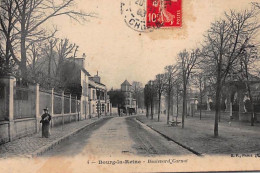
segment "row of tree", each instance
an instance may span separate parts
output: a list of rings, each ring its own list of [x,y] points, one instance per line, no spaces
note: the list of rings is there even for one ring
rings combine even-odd
[[[221,96],[223,92],[223,87],[229,82],[235,79],[241,82],[245,83],[247,92],[249,96],[253,110],[253,101],[251,91],[250,75],[254,74],[259,75],[256,67],[258,64],[259,57],[257,53],[258,43],[257,35],[259,30],[259,9],[260,5],[257,3],[252,3],[250,9],[247,9],[240,11],[231,10],[224,13],[223,17],[212,23],[204,35],[204,39],[200,47],[190,51],[186,50],[181,51],[177,56],[177,62],[173,65],[165,66],[165,73],[156,75],[155,80],[148,82],[145,87],[145,106],[146,104],[147,114],[150,106],[151,110],[151,118],[153,118],[153,106],[154,98],[158,97],[158,122],[160,118],[160,107],[162,94],[165,94],[168,101],[167,114],[167,123],[169,123],[169,115],[171,103],[171,98],[174,94],[177,100],[180,95],[182,98],[182,128],[184,128],[184,119],[187,114],[187,89],[193,85],[196,85],[199,90],[200,95],[198,100],[202,104],[203,91],[206,87],[214,94],[215,114],[214,136],[218,136],[218,121],[220,116]],[[251,123],[253,126],[254,120],[254,110],[252,113]],[[175,88],[176,92],[177,93],[173,94],[172,93]]]
[[[78,21],[84,21],[89,17],[95,16],[95,14],[82,12],[75,10],[76,5],[74,0],[1,0],[0,7],[0,63],[1,61],[0,70],[0,75],[6,75],[12,73],[20,78],[24,81],[33,80],[38,80],[42,75],[41,80],[47,80],[48,83],[52,83],[49,81],[57,81],[57,77],[61,72],[61,67],[65,59],[69,57],[75,57],[78,47],[74,44],[70,43],[68,39],[61,39],[55,38],[58,29],[53,25],[53,29],[48,28],[48,21],[59,16],[67,16],[72,19]],[[52,76],[52,72],[55,68],[55,72]]]

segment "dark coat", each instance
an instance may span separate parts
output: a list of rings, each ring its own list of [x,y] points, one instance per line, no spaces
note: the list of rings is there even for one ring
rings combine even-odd
[[[51,115],[47,113],[45,113],[40,117],[42,118],[40,122],[40,123],[45,124],[49,124],[51,120]]]

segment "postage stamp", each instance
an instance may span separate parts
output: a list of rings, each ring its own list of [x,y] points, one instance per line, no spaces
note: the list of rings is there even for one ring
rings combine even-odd
[[[159,28],[182,27],[182,0],[125,0],[121,2],[121,15],[123,15],[124,19],[125,22],[127,26],[137,31],[142,32],[147,31],[147,29],[158,28]]]
[[[147,5],[146,22],[146,26],[147,28],[154,27],[181,27],[182,23],[182,4],[181,0],[147,0]]]

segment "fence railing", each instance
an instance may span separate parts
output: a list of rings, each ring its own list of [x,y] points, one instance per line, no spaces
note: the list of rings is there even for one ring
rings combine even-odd
[[[37,117],[36,116],[36,101],[35,103],[36,97],[36,92],[34,88],[25,88],[16,86],[16,87],[13,88],[13,96],[14,102],[13,100],[14,106],[14,119],[31,118]]]

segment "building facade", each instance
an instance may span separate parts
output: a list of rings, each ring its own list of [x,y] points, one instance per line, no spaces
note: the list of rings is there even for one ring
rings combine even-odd
[[[136,99],[133,98],[133,91],[132,86],[126,79],[121,85],[121,90],[124,94],[125,96],[125,108],[127,112],[127,113],[131,113],[136,112]]]
[[[105,115],[108,115],[110,112],[111,106],[110,102],[109,97],[107,94],[107,89],[105,85],[101,83],[101,79],[97,72],[97,74],[93,77],[90,77],[89,82],[89,113],[90,117]]]

